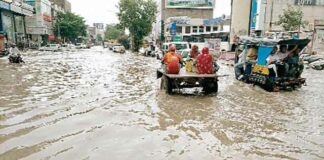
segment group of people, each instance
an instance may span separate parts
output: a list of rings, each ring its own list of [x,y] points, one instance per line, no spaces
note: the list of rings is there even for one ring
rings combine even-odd
[[[290,77],[299,78],[303,71],[303,67],[304,69],[303,63],[300,63],[299,58],[299,53],[301,52],[301,48],[297,46],[289,46],[290,48],[289,49],[287,45],[280,45],[279,49],[279,51],[277,46],[273,47],[273,48],[269,56],[267,57],[266,62],[268,68],[275,78],[282,77]],[[239,56],[239,58],[238,62],[235,66],[235,70],[236,76],[237,79],[242,80],[245,76],[243,75],[247,75],[251,74],[253,66],[257,63],[258,55],[258,47],[254,45],[249,45],[251,46],[245,46],[244,50],[242,52]]]
[[[292,48],[288,48],[287,45],[281,45],[279,49],[279,52],[277,46],[274,47],[271,53],[267,58],[266,60],[268,65],[268,67],[271,71],[272,69],[275,74],[275,77],[281,77],[279,76],[289,77],[300,78],[301,75],[303,71],[304,67],[303,63],[300,62],[299,57],[299,53],[301,52],[301,48],[296,45],[291,47]],[[279,71],[281,71],[280,73],[279,75]]]
[[[212,74],[216,72],[215,68],[214,67],[214,61],[213,56],[209,53],[209,49],[208,47],[204,47],[200,54],[199,51],[198,46],[194,45],[193,45],[191,49],[190,55],[190,59],[194,61],[194,67],[196,67],[196,72],[199,74]],[[182,56],[177,53],[176,54],[176,49],[175,45],[171,44],[168,49],[168,51],[164,56],[161,63],[165,64],[165,69],[166,73],[171,74],[179,74],[180,70],[183,65],[183,61]]]

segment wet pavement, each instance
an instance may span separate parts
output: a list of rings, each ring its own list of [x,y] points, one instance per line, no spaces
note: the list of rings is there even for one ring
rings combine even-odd
[[[187,94],[178,94],[170,96],[159,90],[159,80],[156,80],[156,70],[160,63],[154,58],[138,56],[130,53],[122,55],[98,48],[74,52],[57,53],[43,52],[29,52],[24,54],[25,65],[9,65],[4,57],[0,59],[0,160],[23,159],[96,159],[154,159],[158,160],[171,159],[202,159],[206,160],[229,159],[324,159],[324,83],[322,71],[306,70],[303,77],[308,77],[308,86],[294,92],[268,93],[259,88],[233,80],[233,68],[229,66],[222,66],[220,74],[230,74],[230,76],[221,78],[219,83],[220,87],[217,95],[202,96],[197,89],[182,91]]]

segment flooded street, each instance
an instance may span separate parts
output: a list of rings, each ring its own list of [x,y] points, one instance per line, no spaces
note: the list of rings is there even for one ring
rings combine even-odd
[[[193,91],[194,94],[178,94],[170,96],[159,89],[160,80],[156,80],[156,70],[160,64],[155,58],[139,56],[130,53],[122,55],[98,47],[90,50],[85,50],[77,52],[56,53],[44,52],[29,52],[24,55],[25,65],[10,65],[5,58],[0,59],[0,160],[25,159],[31,160],[42,159],[91,159],[95,160],[102,159],[154,159],[158,160],[171,159],[201,159],[205,160],[228,159],[324,159],[324,72],[306,69],[303,76],[308,78],[308,86],[294,92],[269,93],[257,88],[234,80],[233,68],[228,66],[222,66],[220,74],[230,74],[229,77],[220,78],[218,95],[203,96]]]

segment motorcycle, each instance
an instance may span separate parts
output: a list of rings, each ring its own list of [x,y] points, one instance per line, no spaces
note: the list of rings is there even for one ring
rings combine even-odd
[[[16,56],[10,55],[9,58],[8,57],[10,63],[17,63],[15,64],[25,63],[22,58],[20,54],[19,54]]]

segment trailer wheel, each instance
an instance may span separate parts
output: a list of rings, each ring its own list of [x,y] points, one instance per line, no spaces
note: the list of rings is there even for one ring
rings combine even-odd
[[[208,80],[204,80],[202,85],[203,87],[203,91],[207,94],[213,93],[217,93],[218,91],[218,80],[216,79],[208,79],[210,80],[206,79]]]
[[[166,93],[170,95],[172,94],[173,87],[172,84],[172,79],[171,79],[167,77],[165,77],[165,81],[164,81],[166,88],[165,86],[166,90]]]

